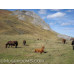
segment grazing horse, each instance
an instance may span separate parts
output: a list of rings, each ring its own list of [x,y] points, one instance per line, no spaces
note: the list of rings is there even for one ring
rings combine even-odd
[[[35,52],[39,52],[40,53],[44,52],[44,48],[46,47],[42,46],[42,48],[39,48],[35,49]]]
[[[42,40],[39,38],[37,38],[37,40]]]
[[[62,39],[62,41],[65,45],[66,42],[66,39]]]
[[[18,45],[18,41],[8,41],[6,44],[6,49],[9,44],[9,47],[12,46],[10,47],[15,46],[16,49]]]
[[[41,40],[39,38],[36,40]]]
[[[71,45],[73,46],[73,51],[74,49],[74,40],[73,40]]]
[[[26,40],[24,40],[23,42],[24,46],[26,44]]]

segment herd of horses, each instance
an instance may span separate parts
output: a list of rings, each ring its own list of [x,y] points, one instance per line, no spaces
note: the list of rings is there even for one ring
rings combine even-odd
[[[15,46],[16,49],[18,45],[18,41],[8,41],[6,44],[6,48],[10,48],[8,47],[12,46],[10,47]],[[24,46],[26,44],[26,40],[24,40],[23,43]]]
[[[6,48],[10,48],[8,47],[12,46],[10,47],[15,46],[16,49],[18,45],[18,41],[8,41],[6,44]],[[35,49],[35,52],[43,53],[44,52],[44,48],[46,47],[42,46],[42,48],[39,48]],[[66,44],[66,39],[62,39],[62,43],[65,44]],[[26,40],[23,40],[23,45],[26,45]],[[37,40],[39,40],[38,38]]]

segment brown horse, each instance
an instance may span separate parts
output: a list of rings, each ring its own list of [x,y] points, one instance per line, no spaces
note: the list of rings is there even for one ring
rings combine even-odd
[[[10,47],[15,46],[16,49],[18,45],[18,41],[8,41],[6,44],[6,48],[7,48],[9,44],[9,47],[12,46]]]
[[[24,40],[23,42],[24,46],[26,44],[26,40]]]
[[[42,48],[39,48],[35,49],[35,52],[39,52],[40,53],[44,52],[44,48],[46,47],[42,46]]]
[[[62,41],[65,45],[66,42],[66,39],[62,39]]]

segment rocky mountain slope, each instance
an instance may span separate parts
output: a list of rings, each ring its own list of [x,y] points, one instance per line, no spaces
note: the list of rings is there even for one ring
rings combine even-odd
[[[9,35],[15,35],[20,34],[18,35],[23,34],[28,34],[38,36],[52,38],[56,37],[56,33],[52,32],[51,29],[48,24],[45,23],[44,20],[41,19],[38,15],[33,12],[29,11],[12,11],[4,10],[0,10],[0,34]]]
[[[15,10],[17,11],[13,11],[12,15],[16,15],[20,21],[21,20],[22,20],[26,22],[30,22],[32,24],[42,27],[42,28],[47,30],[51,30],[48,24],[46,23],[45,22],[45,21],[41,19],[41,17],[37,15],[37,14],[32,11],[23,11]]]

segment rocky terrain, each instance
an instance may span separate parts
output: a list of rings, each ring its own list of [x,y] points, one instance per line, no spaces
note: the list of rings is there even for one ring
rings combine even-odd
[[[26,20],[31,23],[35,25],[41,26],[42,28],[47,30],[51,30],[48,24],[46,23],[45,22],[42,18],[41,20],[41,17],[37,15],[37,14],[32,11],[23,11],[15,10],[17,11],[13,11],[12,15],[17,15],[18,19],[21,20],[25,21],[26,23]],[[29,19],[31,20],[28,20],[28,18],[29,16],[30,18]]]

